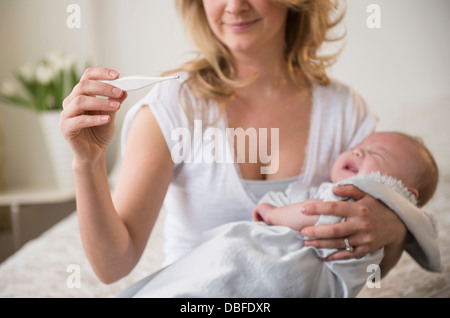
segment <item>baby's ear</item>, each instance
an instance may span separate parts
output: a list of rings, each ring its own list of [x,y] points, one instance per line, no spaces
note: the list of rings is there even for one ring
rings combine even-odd
[[[408,190],[414,195],[417,200],[418,198],[419,193],[417,189],[409,186],[407,186]]]

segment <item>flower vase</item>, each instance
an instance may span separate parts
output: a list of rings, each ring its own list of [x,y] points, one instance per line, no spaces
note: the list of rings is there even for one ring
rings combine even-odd
[[[61,190],[74,189],[74,181],[72,169],[72,161],[73,157],[72,152],[67,142],[63,136],[59,128],[60,111],[47,111],[39,113],[39,120],[47,153],[50,160],[56,186]]]

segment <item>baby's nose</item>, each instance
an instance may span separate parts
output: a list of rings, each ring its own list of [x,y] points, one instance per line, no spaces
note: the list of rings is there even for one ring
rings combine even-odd
[[[363,152],[362,150],[358,148],[354,148],[352,151],[352,154],[355,156],[359,157],[363,157]]]

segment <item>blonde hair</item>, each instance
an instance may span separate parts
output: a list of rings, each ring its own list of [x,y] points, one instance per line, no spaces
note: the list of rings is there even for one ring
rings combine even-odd
[[[345,35],[329,38],[329,31],[342,21],[345,11],[345,7],[340,11],[334,0],[269,0],[275,5],[288,8],[288,12],[285,41],[285,58],[291,78],[300,88],[302,84],[300,74],[304,75],[308,81],[317,83],[321,85],[328,85],[330,81],[326,73],[325,68],[333,64],[339,52],[326,56],[319,56],[318,51],[324,42],[340,40]],[[230,52],[217,38],[209,27],[202,0],[175,0],[177,8],[183,18],[186,30],[190,35],[198,49],[198,56],[181,66],[177,71],[187,71],[190,75],[186,83],[191,91],[204,102],[212,100],[220,104],[232,98],[236,88],[241,87],[247,83],[246,81],[238,81],[235,76],[236,72],[232,65],[232,58]]]

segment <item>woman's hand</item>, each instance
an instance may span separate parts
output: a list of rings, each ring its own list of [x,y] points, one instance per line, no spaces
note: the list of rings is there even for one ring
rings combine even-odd
[[[305,242],[305,246],[313,246],[319,248],[336,248],[342,250],[328,257],[326,260],[335,260],[361,257],[384,246],[385,250],[384,266],[382,270],[383,275],[387,273],[395,264],[401,255],[407,234],[407,230],[405,226],[398,216],[385,205],[381,201],[377,200],[353,186],[349,185],[334,188],[334,193],[340,196],[353,198],[357,202],[316,202],[305,204],[303,207],[302,212],[308,215],[327,214],[345,217],[346,221],[342,223],[331,225],[324,225],[312,227],[308,227],[302,230],[302,235],[309,237],[319,238],[316,240],[310,240]],[[352,252],[345,250],[345,245],[344,238],[348,238],[350,245],[354,247]]]
[[[118,88],[101,82],[98,80],[112,80],[117,79],[119,75],[116,71],[105,68],[89,68],[83,74],[80,81],[74,88],[70,95],[63,101],[63,110],[60,117],[60,129],[66,139],[70,145],[74,153],[74,159],[80,160],[86,162],[91,162],[97,159],[106,152],[107,146],[112,139],[115,130],[114,125],[116,112],[128,95]]]

